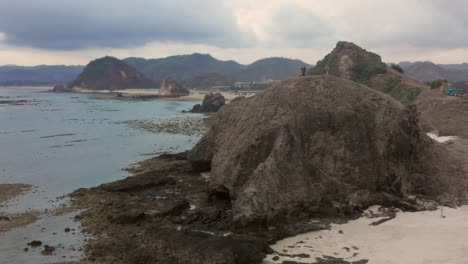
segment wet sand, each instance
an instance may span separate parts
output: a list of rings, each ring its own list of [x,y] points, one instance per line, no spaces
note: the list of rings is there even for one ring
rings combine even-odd
[[[24,226],[33,223],[38,220],[39,213],[35,211],[28,211],[20,213],[14,213],[14,214],[2,212],[2,208],[6,202],[15,198],[27,192],[31,191],[33,187],[31,185],[23,184],[0,184],[0,233],[5,232],[14,228]]]
[[[32,186],[27,184],[0,184],[0,209],[2,204],[11,199],[22,194],[32,190]]]
[[[20,184],[0,184],[0,235],[2,238],[0,241],[0,252],[2,252],[0,263],[25,263],[51,263],[69,259],[74,261],[83,257],[80,246],[84,243],[85,237],[81,232],[80,226],[72,220],[79,212],[75,208],[64,206],[58,208],[54,210],[42,212],[31,210],[19,213],[6,213],[1,209],[7,209],[6,203],[27,192],[33,189],[32,185]],[[30,245],[31,241],[40,241],[40,245],[36,246]],[[51,252],[46,252],[48,248]]]

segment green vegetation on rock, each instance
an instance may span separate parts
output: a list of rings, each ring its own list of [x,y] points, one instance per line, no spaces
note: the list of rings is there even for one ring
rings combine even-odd
[[[329,72],[333,73],[338,71],[337,57],[335,54],[331,53],[325,56],[322,60],[318,61],[316,65],[308,71],[308,75],[319,75],[323,73],[325,68],[328,66],[329,70]]]
[[[373,60],[363,61],[365,60],[359,60],[355,63],[351,69],[351,80],[369,86],[371,86],[370,82],[370,78],[375,75],[378,74],[385,73],[386,71],[386,65],[379,60],[375,61]]]
[[[381,91],[390,95],[401,102],[402,103],[406,105],[411,104],[416,98],[418,94],[422,91],[421,88],[415,87],[410,87],[403,85],[399,79],[394,77],[388,77],[385,81],[384,85]]]
[[[412,103],[425,86],[399,73],[403,73],[403,69],[398,65],[387,66],[378,54],[368,51],[350,42],[339,41],[333,51],[327,55],[321,60],[317,62],[316,66],[307,73],[310,75],[321,75],[326,71],[330,75],[348,79],[377,90],[381,91],[390,95],[404,104],[408,104]]]
[[[430,83],[430,85],[431,89],[435,89],[439,88],[444,84],[448,83],[448,81],[447,80],[437,79],[439,80],[435,80]]]

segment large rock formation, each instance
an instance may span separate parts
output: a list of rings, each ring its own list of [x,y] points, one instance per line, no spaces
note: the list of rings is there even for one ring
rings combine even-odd
[[[159,90],[159,95],[161,96],[170,97],[174,97],[185,96],[190,94],[191,93],[180,84],[173,79],[169,77],[168,77],[166,78],[165,78]]]
[[[317,62],[316,66],[309,71],[309,75],[320,75],[326,72],[331,75],[349,79],[389,94],[396,99],[405,104],[412,103],[421,91],[428,89],[426,85],[415,80],[389,67],[381,61],[381,57],[374,53],[368,51],[350,42],[340,41],[337,44],[333,51],[321,60]]]
[[[116,58],[110,57],[104,57],[92,61],[85,67],[83,71],[69,86],[74,90],[82,89],[101,90],[113,90],[133,88],[155,88],[156,86],[155,82],[149,79],[143,74],[134,68],[128,65],[124,62]]]
[[[241,224],[255,222],[265,224],[284,219],[326,212],[344,212],[378,203],[394,203],[411,194],[419,194],[434,197],[444,193],[459,194],[462,176],[457,161],[440,145],[431,141],[419,128],[415,111],[406,108],[389,96],[377,91],[344,79],[331,76],[314,76],[289,79],[272,89],[225,106],[217,114],[209,131],[191,151],[188,156],[194,167],[204,170],[211,169],[211,184],[216,191],[229,195],[232,206],[234,220]]]
[[[225,105],[225,100],[224,96],[220,93],[211,93],[206,95],[205,95],[204,99],[202,103],[203,104],[196,104],[190,112],[194,113],[213,112],[217,112],[221,107]]]

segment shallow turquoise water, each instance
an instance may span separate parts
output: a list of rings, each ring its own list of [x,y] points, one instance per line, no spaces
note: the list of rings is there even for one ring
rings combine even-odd
[[[127,172],[121,170],[133,163],[150,157],[142,154],[156,152],[178,152],[191,148],[199,137],[193,136],[162,134],[155,134],[130,127],[128,120],[153,120],[175,118],[198,118],[202,115],[185,114],[180,112],[191,108],[195,102],[160,101],[132,102],[109,100],[96,100],[92,94],[62,94],[0,90],[0,96],[22,96],[18,99],[36,100],[30,105],[0,105],[0,183],[28,183],[38,187],[35,193],[29,194],[10,204],[8,211],[21,211],[28,208],[43,210],[50,207],[50,201],[61,195],[82,187],[91,187],[128,176]]]

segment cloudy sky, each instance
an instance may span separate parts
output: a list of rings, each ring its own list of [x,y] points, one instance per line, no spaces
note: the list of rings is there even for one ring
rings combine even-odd
[[[110,55],[122,58],[133,56],[149,58],[158,58],[178,54],[187,54],[195,52],[208,53],[222,60],[234,59],[242,63],[250,63],[259,58],[277,56],[301,59],[309,63],[314,63],[330,51],[339,40],[351,41],[382,56],[385,62],[398,62],[404,60],[431,60],[438,63],[455,63],[468,62],[468,0],[394,0],[390,1],[370,0],[156,0],[0,0],[0,65],[9,64],[27,65],[48,64],[86,64],[90,59]]]

